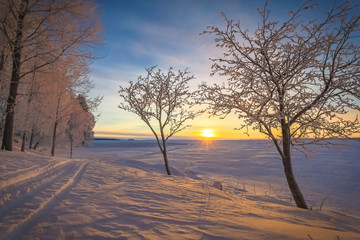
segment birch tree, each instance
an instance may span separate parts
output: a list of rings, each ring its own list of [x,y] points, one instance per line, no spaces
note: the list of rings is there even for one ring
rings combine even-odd
[[[186,70],[175,73],[171,67],[166,74],[159,69],[155,71],[156,65],[147,69],[147,77],[140,76],[136,82],[130,82],[130,86],[126,87],[120,86],[119,94],[122,100],[118,108],[137,114],[146,124],[154,135],[156,139],[159,148],[163,156],[166,171],[168,175],[171,175],[168,159],[167,150],[167,140],[190,125],[185,125],[187,120],[194,119],[198,113],[188,109],[195,104],[191,101],[192,95],[188,86],[188,82],[195,78]]]
[[[215,36],[216,46],[223,50],[223,56],[213,59],[212,74],[218,74],[228,77],[226,84],[209,86],[204,83],[200,86],[200,100],[208,104],[210,113],[217,115],[225,116],[232,112],[236,113],[243,122],[242,128],[251,128],[264,134],[271,140],[281,157],[287,182],[297,207],[308,209],[307,204],[293,173],[291,152],[294,147],[298,147],[310,143],[325,143],[331,138],[346,139],[359,132],[360,127],[358,119],[349,119],[347,113],[352,112],[358,115],[360,108],[359,104],[360,94],[360,52],[358,35],[359,31],[360,7],[359,3],[348,1],[334,5],[328,13],[324,14],[324,18],[308,20],[312,9],[316,6],[307,1],[298,10],[289,12],[288,21],[273,21],[270,17],[270,11],[267,2],[263,10],[258,9],[261,19],[257,29],[252,33],[240,25],[240,22],[229,19],[222,13],[226,25],[223,29],[210,25],[204,33]]]

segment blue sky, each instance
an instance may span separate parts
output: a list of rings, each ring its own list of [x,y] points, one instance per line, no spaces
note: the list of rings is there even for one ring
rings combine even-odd
[[[199,35],[209,25],[224,26],[224,22],[220,15],[222,11],[230,19],[240,20],[241,25],[251,30],[257,26],[260,18],[255,8],[263,8],[265,0],[257,0],[165,0],[95,0],[101,5],[99,9],[102,14],[102,23],[104,27],[103,36],[106,43],[98,49],[96,53],[104,58],[95,61],[92,66],[91,78],[95,85],[94,95],[101,95],[105,97],[97,112],[101,114],[95,129],[97,136],[107,136],[130,137],[139,137],[150,136],[146,127],[136,115],[125,112],[116,107],[120,101],[118,94],[119,85],[126,85],[130,80],[135,81],[139,75],[144,74],[146,68],[155,65],[166,71],[171,65],[175,70],[187,68],[196,78],[192,84],[193,89],[202,81],[210,82],[220,81],[215,77],[210,77],[210,57],[220,56],[220,51],[216,48],[212,37],[207,35]],[[200,123],[196,120],[189,129],[193,132],[202,128],[216,128],[222,126],[223,130],[231,132],[238,126],[236,117],[232,116],[222,122],[216,119],[203,116]],[[301,5],[303,1],[273,0],[270,4],[272,19],[277,20],[286,18],[288,10],[295,10]],[[319,4],[319,8],[314,12],[321,15],[331,6],[332,2],[323,0]],[[238,131],[232,134],[239,134]]]

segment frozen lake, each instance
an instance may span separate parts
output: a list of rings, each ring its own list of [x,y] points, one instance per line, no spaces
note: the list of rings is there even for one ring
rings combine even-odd
[[[203,179],[218,180],[230,186],[238,185],[245,186],[248,191],[262,193],[271,191],[285,199],[291,201],[280,158],[274,146],[267,140],[228,140],[223,141],[179,140],[169,142],[168,153],[170,165],[189,177]],[[360,144],[356,142],[351,142],[352,147],[344,147],[340,152],[338,145],[333,145],[330,149],[317,146],[309,146],[308,159],[299,151],[293,150],[293,165],[295,176],[310,206],[315,206],[319,204],[326,198],[325,207],[330,206],[360,214],[360,207],[357,200],[360,199]],[[137,165],[139,160],[145,170],[152,170],[165,173],[162,156],[155,142],[151,140],[125,141],[95,141],[90,150],[91,154],[99,155],[98,157],[104,161],[131,166]]]

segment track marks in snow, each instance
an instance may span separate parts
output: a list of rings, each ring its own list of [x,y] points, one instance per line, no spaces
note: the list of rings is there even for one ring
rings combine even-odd
[[[5,203],[0,209],[0,230],[1,234],[0,239],[18,239],[40,220],[43,214],[57,205],[60,200],[67,194],[69,190],[77,184],[80,180],[87,167],[88,163],[81,161],[67,161],[56,164],[51,164],[41,167],[41,170],[30,169],[22,173],[15,177],[17,179],[1,189],[2,193],[14,194],[9,197],[13,200],[7,204]]]
[[[0,207],[10,201],[17,199],[19,196],[29,192],[50,181],[62,173],[66,169],[72,164],[68,161],[57,162],[59,163],[51,162],[41,166],[36,166],[29,168],[20,170],[15,173],[13,173],[4,180],[0,181]]]
[[[67,163],[63,161],[61,162],[51,162],[47,164],[44,166],[39,167],[37,166],[26,169],[21,170],[21,171],[5,175],[5,179],[0,180],[0,191],[8,186],[15,184],[19,182],[22,182],[32,178],[38,176],[62,165],[66,164]]]

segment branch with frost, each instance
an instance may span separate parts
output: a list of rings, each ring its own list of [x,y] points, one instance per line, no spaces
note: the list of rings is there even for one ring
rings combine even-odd
[[[160,69],[156,71],[154,66],[146,69],[147,73],[147,77],[139,76],[138,81],[136,82],[130,82],[128,87],[120,86],[119,94],[122,100],[118,107],[121,109],[131,112],[137,115],[148,125],[155,136],[159,139],[159,136],[164,135],[164,139],[165,141],[175,134],[189,126],[184,123],[194,118],[199,114],[198,112],[189,110],[195,103],[191,101],[192,93],[189,91],[188,82],[194,78],[187,70],[175,72],[170,68],[167,73],[163,73]],[[157,129],[153,127],[157,125]]]
[[[224,29],[210,26],[202,33],[215,35],[216,46],[225,50],[222,58],[212,59],[212,75],[217,74],[229,77],[227,84],[210,86],[201,84],[199,102],[207,103],[210,114],[225,117],[233,111],[241,118],[246,119],[246,124],[250,125],[264,133],[269,137],[273,136],[271,129],[280,127],[277,123],[282,119],[291,126],[294,142],[298,139],[310,137],[321,139],[333,137],[345,138],[359,132],[359,124],[357,120],[345,120],[343,116],[350,111],[360,111],[358,102],[360,89],[359,79],[360,65],[360,50],[354,41],[358,36],[354,33],[359,30],[359,14],[350,15],[360,6],[347,2],[333,7],[324,20],[312,20],[305,22],[299,21],[303,12],[314,7],[308,0],[302,7],[295,12],[291,12],[289,20],[282,23],[270,20],[266,4],[264,10],[258,10],[263,22],[256,31],[252,34],[246,29],[241,28],[240,22],[234,22],[222,14],[226,24]]]

